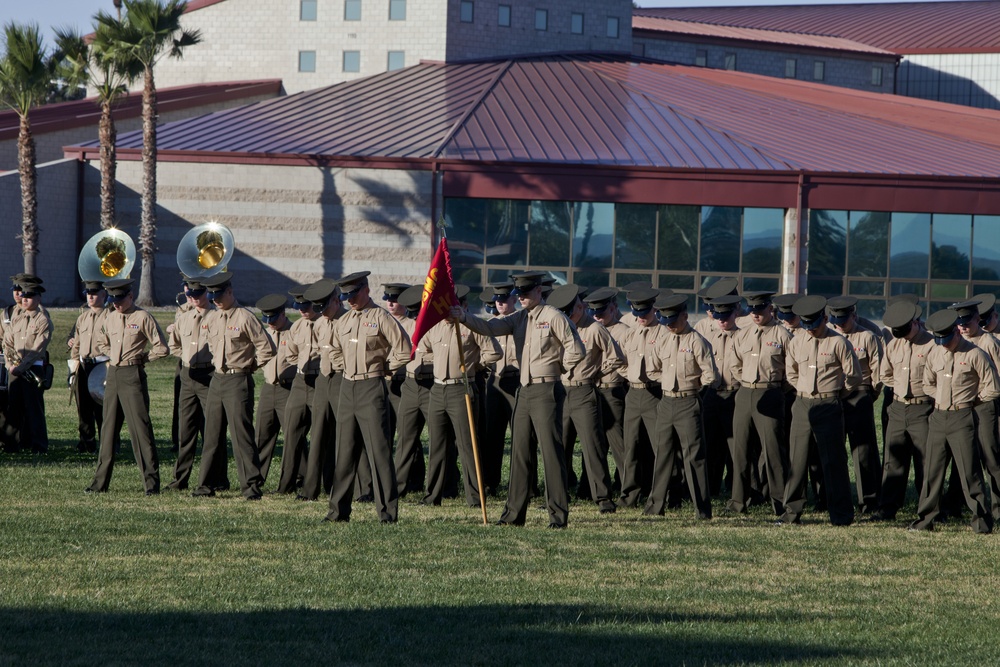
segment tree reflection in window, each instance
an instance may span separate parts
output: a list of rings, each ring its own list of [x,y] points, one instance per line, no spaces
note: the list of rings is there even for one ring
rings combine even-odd
[[[850,220],[848,267],[849,275],[861,277],[886,277],[887,262],[890,214],[885,212],[865,212],[851,211]]]
[[[701,271],[738,273],[740,269],[740,232],[742,208],[736,207],[704,207],[701,231]]]

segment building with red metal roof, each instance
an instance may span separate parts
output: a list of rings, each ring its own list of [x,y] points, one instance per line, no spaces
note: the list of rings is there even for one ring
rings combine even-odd
[[[877,315],[890,294],[911,291],[926,299],[954,300],[982,289],[1000,290],[1000,114],[990,111],[743,73],[592,54],[530,57],[467,63],[431,63],[166,125],[159,131],[162,245],[209,216],[233,227],[241,252],[233,266],[252,288],[266,289],[366,268],[382,279],[420,280],[435,239],[433,220],[449,218],[457,279],[478,286],[525,267],[546,270],[563,280],[592,285],[621,285],[640,278],[688,294],[723,276],[737,277],[741,288],[859,294],[864,312]],[[119,136],[120,179],[138,189],[140,134]],[[98,157],[95,144],[66,149],[89,163]],[[164,256],[157,270],[171,276],[173,263]]]
[[[638,9],[634,11],[635,19],[676,21],[730,28],[742,28],[849,40],[888,51],[901,56],[901,62],[896,75],[895,92],[899,94],[986,108],[1000,108],[1000,4],[994,0],[961,0],[942,2],[912,2],[857,4],[817,4],[715,7],[679,7]]]

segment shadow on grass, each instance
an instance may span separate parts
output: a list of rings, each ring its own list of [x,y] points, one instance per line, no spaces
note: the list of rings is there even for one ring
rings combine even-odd
[[[768,664],[780,662],[878,660],[883,650],[873,644],[844,647],[740,635],[746,627],[783,619],[739,614],[672,614],[659,611],[612,612],[588,605],[429,606],[323,611],[306,609],[272,610],[242,613],[112,613],[9,608],[1,610],[0,663],[121,664],[376,664],[484,664],[697,664],[710,663]],[[794,614],[785,619],[789,628],[808,621],[808,614]]]

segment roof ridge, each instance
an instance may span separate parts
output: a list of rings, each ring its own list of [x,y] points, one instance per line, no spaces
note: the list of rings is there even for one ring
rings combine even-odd
[[[514,60],[508,58],[477,97],[467,108],[459,118],[455,121],[435,148],[431,151],[431,155],[436,158],[440,156],[447,144],[450,143],[457,133],[469,119],[473,112],[481,106],[488,95],[497,85],[502,77],[513,66]]]

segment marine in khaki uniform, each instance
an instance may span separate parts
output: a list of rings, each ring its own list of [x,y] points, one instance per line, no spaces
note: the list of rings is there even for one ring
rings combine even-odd
[[[399,303],[398,298],[401,293],[411,285],[406,283],[392,282],[382,284],[382,307],[386,310],[402,325],[407,319],[405,306]],[[405,379],[405,369],[398,369],[389,381],[390,415],[390,427],[394,437],[397,431],[397,415],[402,386]]]
[[[74,324],[72,337],[68,341],[69,350],[70,388],[77,407],[79,440],[78,451],[93,453],[97,452],[97,441],[103,418],[103,408],[91,395],[88,388],[89,377],[92,370],[105,359],[104,351],[98,344],[107,311],[105,303],[107,295],[100,281],[84,281],[84,293],[87,303]]]
[[[782,515],[788,469],[788,451],[785,445],[785,415],[786,353],[793,336],[774,318],[770,292],[746,292],[744,296],[751,310],[752,323],[746,327],[741,327],[733,342],[733,353],[729,361],[731,375],[741,386],[735,397],[731,456],[733,464],[731,497],[726,506],[728,512],[745,513],[753,498],[751,486],[752,468],[757,466],[758,457],[751,445],[754,431],[758,437],[764,463],[764,473],[771,506],[776,515]]]
[[[215,496],[211,481],[219,459],[227,460],[225,432],[221,425],[223,416],[227,419],[242,496],[248,500],[260,500],[262,480],[253,423],[254,391],[253,371],[266,365],[275,353],[274,347],[259,321],[250,310],[240,305],[236,298],[232,284],[234,272],[226,272],[202,279],[202,285],[208,289],[208,297],[218,309],[207,321],[207,339],[215,367],[208,394],[206,410],[205,439],[197,489],[191,495],[198,497]]]
[[[978,309],[980,313],[980,326],[985,332],[997,335],[1000,327],[1000,316],[997,312],[995,306],[997,299],[995,295],[987,293],[974,295],[972,299],[978,303]]]
[[[846,451],[842,398],[855,390],[861,383],[860,365],[851,346],[845,338],[827,327],[826,299],[819,296],[805,296],[792,307],[809,335],[793,338],[785,354],[787,379],[795,388],[797,395],[793,409],[790,439],[789,472],[785,487],[784,512],[777,525],[799,523],[806,501],[806,479],[810,441],[815,440],[819,452],[830,520],[833,525],[848,525],[853,522],[855,513],[851,493]]]
[[[661,293],[654,289],[639,289],[628,292],[627,297],[635,323],[618,342],[626,363],[619,371],[626,379],[629,387],[625,400],[623,437],[624,441],[624,459],[621,471],[621,493],[618,503],[619,507],[636,507],[651,485],[654,459],[643,450],[649,448],[652,455],[652,444],[655,440],[657,414],[661,392],[659,381],[659,368],[655,366],[655,357],[650,354],[658,339],[664,332],[657,319],[653,304]],[[643,441],[643,431],[651,444],[647,447]]]
[[[334,326],[331,354],[333,367],[344,369],[338,411],[334,481],[326,521],[348,522],[351,514],[351,496],[362,456],[366,455],[371,471],[375,511],[383,523],[395,523],[398,518],[398,491],[392,455],[392,435],[390,431],[387,377],[408,363],[411,351],[410,339],[393,316],[375,304],[370,295],[367,277],[371,272],[364,271],[351,274],[337,281],[341,301],[346,301],[350,308]]]
[[[715,325],[711,316],[711,305],[713,301],[721,297],[738,296],[738,280],[734,278],[722,278],[697,292],[697,296],[702,300],[707,315],[700,318],[694,325],[695,330],[706,339],[711,332]],[[736,322],[737,327],[744,328],[751,324],[750,314],[738,307]]]
[[[22,280],[20,284],[21,290],[21,301],[10,325],[5,327],[2,341],[9,381],[7,419],[17,433],[16,442],[17,449],[30,449],[35,453],[47,453],[49,444],[46,423],[43,390],[40,385],[48,355],[47,349],[52,337],[53,325],[47,313],[40,306],[41,295],[46,290],[40,283]]]
[[[465,399],[467,386],[471,394],[474,418],[480,397],[473,381],[478,366],[495,363],[502,357],[502,351],[494,338],[461,327],[461,351],[458,345],[455,325],[448,321],[440,321],[419,340],[418,350],[422,357],[431,359],[434,384],[430,392],[428,425],[429,435],[426,493],[420,503],[428,505],[439,505],[446,487],[446,470],[456,448],[461,462],[463,484],[466,501],[472,507],[478,507],[482,504],[477,482],[471,434]],[[468,286],[455,285],[456,295],[462,308],[467,309]],[[462,376],[463,365],[468,382]]]
[[[287,297],[280,294],[269,294],[257,301],[256,308],[261,311],[264,330],[275,349],[275,356],[263,366],[263,378],[256,413],[256,446],[262,480],[261,485],[266,482],[279,432],[284,430],[285,418],[288,400],[296,373],[296,366],[289,361],[288,345],[291,338],[290,331],[292,325],[285,313]]]
[[[317,380],[320,372],[320,347],[317,337],[317,322],[322,313],[303,296],[309,285],[299,285],[288,291],[293,297],[293,308],[301,313],[301,317],[293,323],[286,338],[287,362],[297,368],[286,404],[283,428],[285,436],[279,482],[275,493],[292,494],[302,487],[305,478],[308,456],[308,443],[307,438],[313,416],[312,408]]]
[[[146,495],[157,495],[160,490],[159,463],[152,426],[149,415],[149,398],[145,364],[168,355],[169,351],[164,334],[151,314],[134,305],[131,279],[117,279],[103,283],[115,310],[106,315],[101,343],[109,358],[103,407],[103,425],[95,477],[85,492],[107,492],[113,472],[115,435],[120,431],[123,422],[127,423],[136,462],[143,480]]]
[[[513,335],[495,336],[503,352],[502,358],[496,362],[494,371],[487,385],[487,405],[488,425],[481,441],[483,445],[482,460],[483,482],[488,495],[495,494],[501,482],[502,464],[508,430],[512,430],[512,417],[520,381],[520,370],[516,346]],[[513,281],[490,284],[485,292],[495,312],[488,313],[492,317],[501,317],[515,313],[517,302]]]
[[[654,441],[655,459],[652,488],[644,510],[646,515],[662,515],[667,503],[667,491],[679,450],[683,460],[684,476],[699,519],[711,519],[712,512],[707,473],[707,454],[703,435],[700,391],[704,388],[718,386],[719,378],[710,346],[687,322],[687,295],[679,294],[660,298],[654,303],[662,329],[650,354],[659,370],[661,397],[657,412],[656,436]]]
[[[625,456],[624,435],[624,417],[626,396],[628,389],[627,381],[622,375],[619,367],[602,376],[598,383],[598,401],[602,427],[615,464],[615,471],[612,483],[612,489],[621,489],[621,474],[624,467]],[[621,351],[620,343],[630,328],[622,322],[617,303],[618,288],[604,287],[593,291],[584,297],[586,305],[586,314],[605,327]]]
[[[974,407],[977,418],[977,436],[980,458],[991,485],[991,513],[994,523],[1000,520],[1000,444],[997,431],[997,401],[983,401]],[[957,327],[960,334],[986,353],[995,371],[1000,367],[1000,344],[994,336],[984,331],[980,325],[981,314],[978,309],[983,306],[976,298],[950,306],[959,314]]]
[[[934,338],[935,346],[929,353],[924,367],[924,390],[935,400],[934,409],[928,420],[928,438],[926,446],[925,478],[917,510],[918,518],[909,527],[915,530],[932,530],[941,513],[941,499],[949,453],[957,464],[967,505],[972,512],[971,526],[975,533],[992,532],[993,520],[987,505],[976,437],[976,420],[974,407],[981,403],[995,401],[1000,395],[997,374],[986,353],[960,334],[957,327],[959,316],[955,310],[945,309],[932,314],[927,320],[927,329]]]
[[[567,525],[569,504],[565,463],[562,444],[562,419],[565,390],[560,379],[564,372],[572,372],[584,356],[583,345],[573,326],[563,313],[542,303],[542,284],[545,272],[528,272],[511,275],[522,310],[487,321],[467,313],[460,308],[453,308],[452,314],[473,331],[488,336],[512,335],[518,352],[520,383],[514,412],[509,491],[505,509],[498,523],[502,525],[521,525],[525,523],[530,493],[532,432],[536,435],[544,466],[546,503],[549,515],[549,527],[559,529]]]
[[[413,357],[405,367],[405,379],[402,386],[397,417],[397,436],[394,455],[397,479],[397,489],[400,497],[423,489],[426,469],[421,435],[430,415],[429,407],[431,390],[434,385],[432,366],[419,349],[415,349]],[[404,290],[396,300],[407,309],[407,317],[400,321],[400,325],[411,339],[415,328],[415,321],[422,304],[423,285],[417,285]]]
[[[885,386],[891,389],[893,397],[887,411],[887,422],[884,436],[883,475],[878,509],[868,518],[872,521],[892,521],[905,502],[906,490],[913,461],[914,485],[918,495],[922,489],[929,415],[933,410],[933,398],[925,392],[923,380],[926,360],[934,345],[933,337],[919,325],[920,307],[908,301],[897,301],[887,307],[882,321],[889,329],[893,338],[886,344],[880,371],[880,375]]]
[[[166,488],[173,490],[183,490],[188,488],[194,462],[199,434],[204,434],[208,404],[209,389],[214,369],[211,352],[208,342],[208,320],[215,315],[216,309],[207,296],[207,288],[200,283],[201,277],[184,277],[184,284],[188,308],[178,310],[173,325],[168,328],[168,343],[172,355],[177,357],[180,365],[177,375],[180,381],[180,388],[176,398],[178,450],[172,480]],[[219,457],[208,483],[214,490],[229,490],[228,471],[225,458]],[[227,423],[223,419],[216,424],[223,433]]]
[[[716,496],[722,491],[724,476],[728,481],[728,490],[732,488],[733,480],[731,450],[733,443],[733,423],[736,395],[740,386],[738,378],[733,377],[731,364],[736,336],[740,330],[736,322],[742,300],[738,295],[728,295],[711,300],[709,314],[715,325],[705,339],[710,345],[720,380],[717,387],[708,387],[703,394],[704,433],[707,453],[709,495]]]
[[[584,473],[580,483],[589,485],[580,494],[594,500],[601,513],[614,513],[617,507],[612,499],[612,490],[608,459],[609,446],[601,419],[601,410],[597,387],[603,380],[623,365],[624,358],[619,347],[605,327],[586,314],[579,287],[570,283],[556,288],[547,301],[549,305],[563,312],[575,326],[585,349],[584,357],[571,372],[564,373],[562,379],[566,392],[563,414],[563,441],[567,467],[572,468],[575,440],[579,437],[582,453]]]
[[[858,360],[861,372],[861,384],[842,399],[846,435],[849,442],[853,461],[858,510],[858,514],[864,515],[874,513],[879,505],[882,471],[875,426],[874,402],[882,389],[881,374],[882,346],[874,333],[859,326],[856,308],[857,298],[852,296],[842,296],[828,300],[829,321],[837,333],[845,337],[852,347]]]

